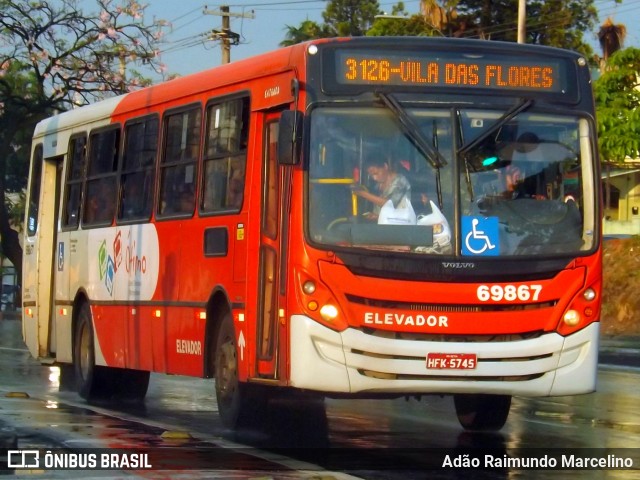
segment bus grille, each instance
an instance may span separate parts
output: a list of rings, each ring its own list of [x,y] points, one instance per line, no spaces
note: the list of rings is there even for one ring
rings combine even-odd
[[[503,382],[507,381],[512,382],[533,380],[542,376],[545,372],[540,372],[521,375],[495,376],[478,375],[474,376],[462,375],[436,375],[420,374],[422,375],[385,372],[360,368],[357,372],[361,375],[373,378],[389,380],[424,380],[447,381],[481,381],[488,382],[499,381]],[[485,364],[505,362],[513,364],[532,362],[552,357],[553,353],[545,353],[547,354],[533,355],[522,357],[478,358],[478,364]],[[424,361],[424,357],[416,357],[382,354],[351,349],[351,353],[364,356],[387,360]]]
[[[374,307],[392,309],[398,309],[414,311],[422,311],[452,313],[496,312],[501,311],[512,311],[535,310],[554,307],[558,303],[557,299],[544,302],[525,304],[515,304],[511,305],[501,304],[447,304],[425,303],[403,302],[387,300],[371,299],[350,294],[346,294],[346,298],[353,303]]]
[[[369,370],[358,370],[359,374],[368,377],[387,380],[422,380],[445,381],[458,381],[467,382],[471,381],[486,382],[507,382],[530,381],[542,377],[545,373],[540,373],[515,376],[447,376],[396,374],[381,372],[377,372]]]
[[[383,338],[403,340],[439,342],[483,343],[510,342],[539,338],[546,333],[542,330],[513,334],[465,334],[461,335],[449,334],[438,334],[410,332],[400,332],[384,330],[380,330],[368,327],[362,327],[358,329],[365,334]]]

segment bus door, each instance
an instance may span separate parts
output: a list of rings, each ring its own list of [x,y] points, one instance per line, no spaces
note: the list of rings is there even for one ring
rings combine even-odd
[[[36,147],[30,192],[26,230],[28,235],[25,244],[25,259],[23,263],[23,271],[28,273],[23,284],[28,293],[24,299],[24,307],[28,308],[23,314],[23,336],[30,353],[36,358],[45,358],[56,351],[56,335],[54,319],[56,315],[55,294],[56,290],[55,273],[63,268],[64,256],[65,252],[60,250],[58,243],[58,213],[62,175],[63,156],[42,159],[42,148]]]
[[[263,118],[263,178],[261,227],[258,288],[258,317],[256,327],[256,347],[257,373],[260,378],[278,378],[279,322],[281,311],[285,304],[284,290],[279,284],[284,278],[282,270],[283,243],[285,238],[283,231],[286,194],[289,188],[285,178],[288,171],[278,165],[277,155],[278,122],[280,110],[267,113]]]

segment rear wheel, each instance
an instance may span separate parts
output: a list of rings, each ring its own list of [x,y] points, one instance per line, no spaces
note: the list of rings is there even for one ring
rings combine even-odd
[[[75,333],[73,354],[76,388],[79,395],[86,400],[115,398],[131,401],[141,401],[146,394],[148,388],[150,372],[101,366],[95,365],[95,355],[94,336],[91,312],[89,305],[85,302],[80,307]]]
[[[506,422],[509,413],[512,397],[507,395],[465,394],[454,395],[454,401],[457,417],[461,425],[467,430],[494,431],[500,430]]]
[[[80,307],[78,319],[75,332],[73,353],[75,370],[76,386],[79,395],[83,398],[88,400],[96,397],[98,388],[96,387],[101,384],[101,374],[95,363],[95,359],[92,321],[90,308],[87,303],[83,303]]]
[[[252,386],[239,381],[237,350],[234,326],[231,315],[228,311],[222,320],[216,341],[215,356],[215,388],[219,414],[223,425],[227,428],[233,429],[263,421],[266,414],[268,399],[267,392],[259,386]]]

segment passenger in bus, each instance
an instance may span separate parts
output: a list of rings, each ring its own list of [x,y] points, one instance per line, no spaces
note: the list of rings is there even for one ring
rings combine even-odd
[[[366,171],[371,179],[377,183],[377,194],[369,192],[364,185],[357,183],[351,185],[352,192],[356,195],[366,200],[370,201],[373,205],[373,211],[364,214],[365,218],[372,221],[379,221],[380,212],[383,207],[390,200],[394,208],[398,208],[401,202],[408,200],[411,195],[411,185],[405,176],[394,169],[390,160],[381,157],[377,157],[368,161],[366,165]]]
[[[245,179],[245,175],[242,161],[232,161],[231,163],[228,183],[227,196],[227,206],[231,208],[239,210],[242,206]]]
[[[112,181],[108,180],[99,180],[88,188],[88,199],[86,204],[87,210],[84,219],[84,223],[101,223],[110,221],[113,217],[115,205],[115,196]]]
[[[185,184],[181,190],[178,195],[178,199],[176,207],[176,212],[183,213],[192,212],[194,208],[194,196],[195,198],[194,185],[192,184]]]
[[[544,162],[539,146],[540,141],[537,135],[531,132],[525,132],[519,136],[515,144],[511,162],[504,170],[503,174],[505,190],[503,197],[510,199],[526,198],[543,199],[547,198],[543,192],[538,190],[534,176],[527,177],[527,173],[531,170],[531,165],[538,165],[537,170]]]
[[[146,212],[147,206],[144,197],[143,190],[143,186],[141,183],[139,178],[133,177],[129,177],[125,183],[124,188],[123,209],[122,218],[126,219],[138,217]]]
[[[522,172],[518,166],[512,164],[505,167],[503,175],[505,188],[504,193],[505,198],[511,199],[522,198],[526,196],[523,190],[523,180],[524,180]]]

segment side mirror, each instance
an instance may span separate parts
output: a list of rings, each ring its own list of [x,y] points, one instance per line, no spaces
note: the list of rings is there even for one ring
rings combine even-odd
[[[302,140],[303,120],[303,116],[302,112],[295,110],[287,110],[282,112],[279,122],[278,139],[278,162],[282,165],[296,165],[300,159],[300,149]]]

